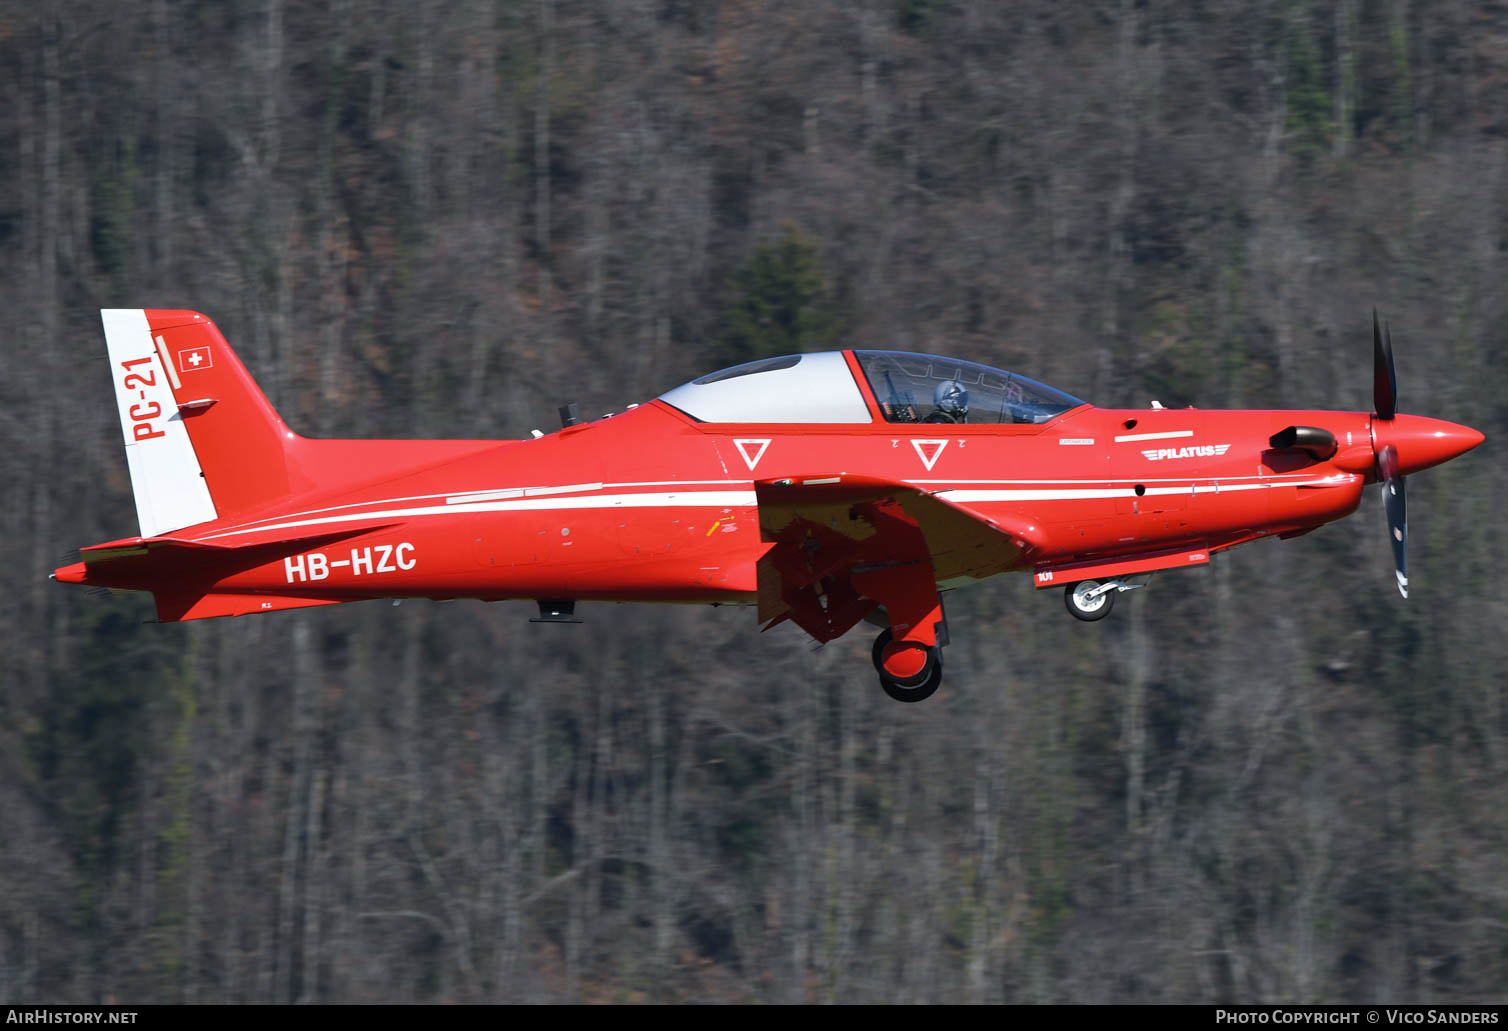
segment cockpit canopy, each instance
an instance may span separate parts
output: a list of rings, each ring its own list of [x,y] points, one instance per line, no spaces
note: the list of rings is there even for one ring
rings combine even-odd
[[[985,424],[1012,423],[1042,423],[1086,402],[1023,376],[971,362],[916,353],[855,350],[855,355],[886,421],[896,423],[923,422]]]
[[[860,350],[852,352],[879,406],[879,417],[891,423],[1042,423],[1085,402],[1030,379],[976,363],[916,353]],[[871,423],[875,420],[842,351],[767,358],[712,373],[663,394],[660,399],[700,421],[716,423]]]
[[[661,395],[661,399],[700,421],[718,423],[869,423],[873,419],[841,352],[824,352],[766,359],[740,365],[702,377]]]

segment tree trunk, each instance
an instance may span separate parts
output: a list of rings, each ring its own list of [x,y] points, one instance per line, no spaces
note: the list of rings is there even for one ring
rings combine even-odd
[[[540,309],[546,313],[552,307],[551,260],[551,96],[554,72],[554,0],[537,0],[539,44],[539,66],[535,113],[534,154],[535,200],[535,239],[537,278]]]

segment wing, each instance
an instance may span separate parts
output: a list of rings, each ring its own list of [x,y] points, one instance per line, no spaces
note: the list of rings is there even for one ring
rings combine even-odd
[[[1028,527],[1009,527],[911,485],[874,478],[841,474],[755,482],[762,539],[774,545],[757,565],[759,619],[769,627],[789,618],[821,643],[840,637],[882,603],[892,609],[913,600],[918,613],[936,606],[936,584],[966,577],[981,578],[1029,564],[1033,535]]]

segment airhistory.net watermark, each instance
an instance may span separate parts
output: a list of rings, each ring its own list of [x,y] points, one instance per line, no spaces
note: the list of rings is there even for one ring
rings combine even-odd
[[[61,1010],[38,1007],[8,1008],[5,1023],[13,1024],[135,1024],[138,1011],[97,1011]]]

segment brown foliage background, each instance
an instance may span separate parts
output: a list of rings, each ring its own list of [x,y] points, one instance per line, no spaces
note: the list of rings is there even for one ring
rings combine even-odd
[[[373,2],[0,0],[0,354],[0,451],[7,497],[0,515],[0,1001],[1501,1001],[1508,990],[1508,697],[1504,684],[1504,483],[1494,451],[1507,432],[1508,24],[1502,5],[1430,0],[1019,0]],[[1018,579],[952,594],[949,683],[928,705],[896,706],[875,690],[861,633],[818,651],[790,628],[760,636],[749,611],[588,607],[583,627],[530,627],[524,604],[368,605],[203,624],[152,626],[147,598],[96,599],[46,583],[72,547],[129,534],[136,524],[105,372],[98,307],[194,307],[214,317],[293,426],[316,436],[521,436],[571,399],[593,414],[642,400],[719,365],[740,270],[759,247],[793,233],[816,253],[836,346],[931,350],[1015,368],[1104,405],[1369,407],[1369,308],[1392,318],[1404,409],[1482,428],[1484,448],[1411,481],[1413,598],[1394,593],[1381,513],[1373,507],[1301,541],[1254,544],[1128,597],[1110,622],[1081,627]]]

